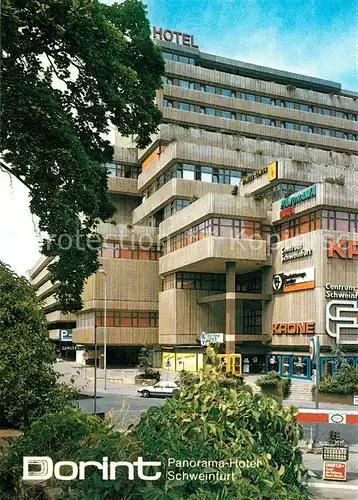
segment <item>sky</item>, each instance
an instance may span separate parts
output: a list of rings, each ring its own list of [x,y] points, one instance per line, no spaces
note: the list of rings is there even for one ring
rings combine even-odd
[[[345,89],[358,91],[358,0],[147,0],[149,18],[152,25],[195,35],[195,41],[203,52],[211,53],[252,63],[340,82]],[[33,266],[39,256],[39,236],[36,231],[36,224],[28,209],[29,201],[26,188],[14,178],[11,183],[7,174],[0,172],[0,259],[13,267],[16,272],[23,274]],[[105,3],[114,3],[109,0]]]

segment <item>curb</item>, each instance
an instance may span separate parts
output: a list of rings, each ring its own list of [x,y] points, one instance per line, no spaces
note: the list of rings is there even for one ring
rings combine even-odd
[[[332,482],[320,483],[322,482],[308,482],[304,484],[310,488],[316,488],[321,489],[319,488],[326,489],[331,489],[351,491],[357,491],[358,493],[358,485],[337,484]]]

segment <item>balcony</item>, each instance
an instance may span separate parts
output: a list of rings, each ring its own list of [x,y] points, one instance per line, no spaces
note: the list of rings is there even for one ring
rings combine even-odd
[[[204,239],[172,252],[160,258],[159,263],[159,274],[163,275],[177,271],[222,273],[226,273],[226,261],[237,262],[237,269],[243,272],[250,272],[267,265],[270,265],[271,259],[270,255],[267,255],[267,245],[265,240],[239,239],[209,236]]]

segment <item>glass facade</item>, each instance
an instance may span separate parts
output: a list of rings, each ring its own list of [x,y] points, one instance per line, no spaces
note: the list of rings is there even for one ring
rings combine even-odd
[[[306,188],[307,186],[296,184],[292,184],[280,183],[268,188],[267,190],[261,192],[258,198],[261,199],[263,198],[272,203],[283,198],[285,198],[301,190]]]
[[[290,109],[294,109],[306,112],[320,114],[326,116],[330,116],[346,120],[350,120],[357,121],[357,114],[350,112],[344,112],[318,106],[306,104],[284,99],[280,99],[253,93],[241,92],[233,89],[229,89],[211,85],[197,83],[193,80],[186,80],[164,77],[164,83],[202,91],[202,92],[215,93],[227,97],[235,98],[270,105],[284,107]],[[172,60],[171,56],[178,58],[176,55],[170,54],[167,59]],[[191,59],[192,62],[187,62],[187,64],[195,64],[195,60]]]
[[[113,176],[127,178],[137,179],[141,171],[141,167],[138,166],[107,163],[106,166],[110,176]]]
[[[130,259],[139,260],[158,260],[162,254],[161,249],[157,247],[153,247],[147,248],[143,245],[126,243],[121,243],[103,242],[101,250],[101,257],[106,258]]]
[[[178,289],[198,290],[221,291],[225,291],[226,287],[226,274],[199,273],[179,272],[178,273],[165,276],[163,282],[163,290]]]
[[[179,178],[189,180],[195,180],[197,181],[224,184],[238,185],[241,178],[246,176],[248,172],[246,171],[234,170],[193,164],[181,163],[171,167],[162,174],[151,184],[148,187],[144,192],[145,199],[149,198],[154,193],[173,178]]]
[[[159,315],[158,311],[139,311],[117,310],[108,310],[107,313],[107,327],[158,327],[158,321]],[[104,327],[104,311],[96,311],[96,327]]]
[[[318,210],[275,226],[275,233],[279,236],[281,240],[285,240],[301,234],[303,234],[320,229],[327,229],[345,232],[358,232],[358,214],[340,211]]]
[[[270,233],[270,228],[257,221],[251,221],[239,219],[211,218],[197,225],[192,227],[168,240],[164,247],[164,255],[189,245],[209,236],[243,239],[262,239],[267,240]]]
[[[323,135],[327,135],[338,138],[356,141],[358,140],[358,134],[348,133],[332,129],[325,129],[311,125],[294,122],[269,118],[259,115],[249,115],[236,112],[231,112],[217,108],[201,107],[194,104],[190,111],[200,112],[200,113],[214,116],[238,120],[250,123],[254,123],[268,126],[277,127],[301,131],[302,132]],[[164,99],[163,102],[164,107],[167,107],[187,110],[187,104],[183,102]]]

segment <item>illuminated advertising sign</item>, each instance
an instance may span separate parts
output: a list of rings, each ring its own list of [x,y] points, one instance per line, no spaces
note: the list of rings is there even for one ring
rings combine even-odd
[[[155,26],[153,26],[152,31],[152,35],[154,39],[159,38],[160,40],[164,40],[168,42],[173,42],[174,40],[176,44],[190,46],[194,48],[198,48],[198,45],[195,44],[195,40],[193,35],[188,34],[178,31],[173,31],[168,29],[158,28]]]
[[[306,334],[315,334],[315,322],[298,322],[287,323],[279,322],[277,323],[272,323],[272,328],[271,332],[273,335],[277,335]]]
[[[344,260],[349,259],[347,260],[358,259],[358,241],[342,239],[336,242],[332,237],[329,241],[328,258],[339,258]]]
[[[300,270],[275,274],[272,281],[273,293],[275,294],[279,294],[310,289],[315,289],[315,268],[306,268]]]
[[[317,191],[316,184],[306,189],[302,190],[295,194],[285,199],[281,200],[280,209],[280,218],[286,217],[294,214],[294,207],[299,204],[303,202],[312,198],[316,197]]]

